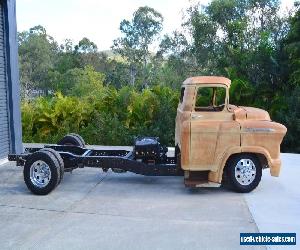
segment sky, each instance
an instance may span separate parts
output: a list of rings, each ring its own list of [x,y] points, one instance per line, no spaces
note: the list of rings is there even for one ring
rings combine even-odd
[[[148,6],[153,8],[162,14],[164,18],[164,28],[162,34],[169,33],[181,27],[183,11],[192,4],[196,2],[196,0],[111,0],[26,0],[17,0],[17,5],[16,10],[18,31],[23,31],[37,25],[41,25],[45,27],[48,34],[55,38],[60,44],[66,39],[71,39],[76,43],[84,37],[88,38],[92,41],[97,44],[99,50],[109,50],[112,44],[112,40],[120,36],[119,25],[123,19],[127,19],[131,20],[133,12],[141,6]],[[283,0],[283,5],[289,7],[293,5],[293,0]],[[210,0],[199,0],[200,4],[207,4]]]

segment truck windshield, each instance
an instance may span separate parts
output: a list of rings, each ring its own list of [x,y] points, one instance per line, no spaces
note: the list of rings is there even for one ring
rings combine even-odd
[[[226,89],[222,87],[199,87],[197,93],[197,95],[195,105],[195,111],[221,111],[225,108]]]

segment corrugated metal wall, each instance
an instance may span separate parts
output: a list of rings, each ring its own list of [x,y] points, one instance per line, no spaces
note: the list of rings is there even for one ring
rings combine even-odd
[[[9,145],[9,139],[8,110],[7,87],[8,89],[5,67],[6,63],[5,58],[4,33],[4,26],[3,9],[3,5],[1,0],[0,2],[0,159],[6,157],[9,151],[10,146]]]

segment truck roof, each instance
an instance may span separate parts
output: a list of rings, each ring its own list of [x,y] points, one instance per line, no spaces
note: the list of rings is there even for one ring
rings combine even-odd
[[[183,83],[183,85],[193,85],[210,84],[222,84],[228,86],[226,87],[230,87],[231,81],[231,80],[225,77],[215,76],[197,76],[195,77],[191,77],[186,79]]]

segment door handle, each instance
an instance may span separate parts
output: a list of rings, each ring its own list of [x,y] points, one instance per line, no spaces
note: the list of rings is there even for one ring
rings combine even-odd
[[[199,119],[203,117],[204,116],[200,115],[192,114],[192,119]]]

